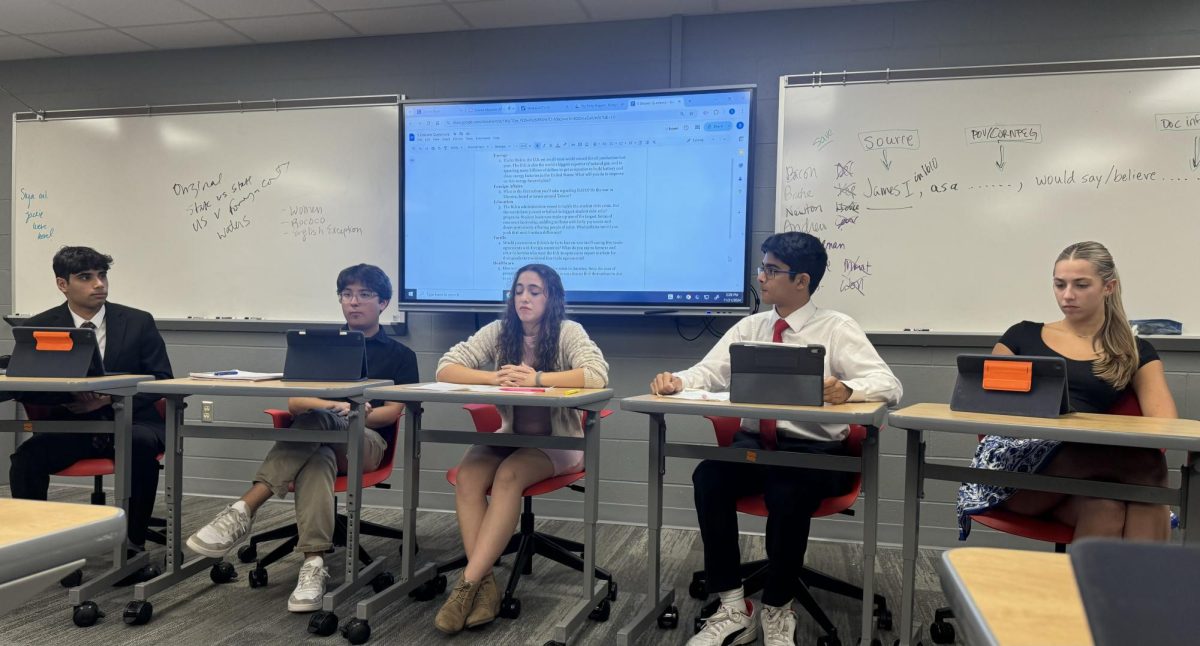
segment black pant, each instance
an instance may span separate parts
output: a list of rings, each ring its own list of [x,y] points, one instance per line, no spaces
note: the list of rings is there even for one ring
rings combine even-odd
[[[46,500],[50,475],[86,458],[114,458],[110,435],[34,433],[31,438],[21,444],[11,457],[10,484],[13,498]],[[135,422],[132,426],[132,454],[130,500],[127,535],[130,542],[136,545],[144,543],[147,529],[155,501],[159,472],[157,457],[164,449],[164,428],[162,424]]]
[[[762,603],[778,607],[791,603],[803,566],[812,516],[824,499],[845,493],[850,485],[852,473],[710,460],[705,460],[698,465],[693,474],[694,496],[704,550],[704,560],[707,589],[711,594],[741,587],[739,537],[736,504],[739,498],[762,493],[767,507],[766,548],[768,559],[768,575],[762,598]],[[843,443],[798,440],[779,434],[778,450],[801,453],[844,454]],[[732,446],[762,450],[758,434],[741,431],[735,434]]]

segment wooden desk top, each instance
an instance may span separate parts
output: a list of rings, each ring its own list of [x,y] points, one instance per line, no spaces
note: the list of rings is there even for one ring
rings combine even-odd
[[[155,378],[150,375],[112,375],[93,377],[51,378],[15,377],[0,374],[0,391],[21,392],[81,392],[90,391],[94,392],[124,389],[131,389],[141,382],[151,381]]]
[[[460,391],[436,391],[426,390],[416,387],[424,384],[404,384],[370,388],[365,394],[368,398],[389,401],[447,403],[474,403],[500,405],[536,406],[555,408],[578,408],[596,404],[602,404],[610,400],[613,393],[612,389],[561,388],[557,387],[540,392],[498,391],[477,392],[464,390]]]
[[[801,406],[749,404],[737,404],[726,401],[700,400],[689,400],[646,394],[620,400],[622,410],[645,413],[711,415],[758,419],[778,419],[791,421],[836,424],[858,424],[882,427],[886,418],[886,405],[882,402],[859,402],[815,407]]]
[[[121,517],[124,513],[120,508],[101,505],[79,504],[0,498],[0,518],[4,519],[0,527],[0,547],[23,541],[29,540],[90,524]]]
[[[1067,646],[1091,646],[1093,641],[1069,557],[1064,554],[989,548],[958,548],[942,553],[943,584],[955,605],[956,617],[960,622],[982,620],[984,630],[1001,646],[1044,645]]]
[[[888,415],[888,421],[893,426],[907,429],[972,434],[992,434],[1024,438],[1033,438],[1151,448],[1200,451],[1200,421],[1188,419],[1156,418],[1088,413],[1072,413],[1053,418],[1028,417],[951,411],[948,404],[923,403],[906,407]]]
[[[143,382],[138,385],[138,392],[159,395],[196,395],[200,394],[295,397],[309,396],[329,399],[361,396],[366,388],[390,385],[390,380],[369,379],[351,382],[337,381],[287,381],[278,379],[261,381],[204,379],[189,378],[174,379]]]

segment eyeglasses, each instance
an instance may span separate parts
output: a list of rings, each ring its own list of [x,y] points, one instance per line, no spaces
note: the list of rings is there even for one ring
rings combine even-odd
[[[353,292],[348,290],[338,293],[339,300],[343,303],[348,303],[352,302],[356,299],[360,302],[364,302],[374,300],[378,297],[377,293],[370,291]]]
[[[760,266],[756,269],[758,274],[765,274],[767,279],[772,279],[781,274],[785,274],[792,277],[802,273],[798,271],[791,271],[768,266]]]

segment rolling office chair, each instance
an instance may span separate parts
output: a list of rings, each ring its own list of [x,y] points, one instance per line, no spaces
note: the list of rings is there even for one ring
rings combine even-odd
[[[533,496],[549,493],[567,487],[580,492],[584,489],[575,483],[587,474],[582,472],[552,477],[529,486],[523,493],[523,510],[520,517],[520,529],[511,538],[501,555],[517,554],[504,594],[498,616],[514,619],[520,615],[521,603],[515,592],[521,576],[532,574],[533,556],[538,554],[582,573],[584,565],[582,554],[584,546],[578,542],[535,531],[532,504]],[[489,404],[467,404],[463,407],[470,413],[477,432],[488,433],[497,431],[501,425],[501,417],[496,407]],[[594,570],[596,578],[608,582],[608,595],[589,615],[590,619],[603,622],[609,618],[612,601],[616,599],[617,585],[608,571],[598,567]],[[444,590],[444,573],[465,567],[467,560],[465,554],[437,567]],[[447,481],[456,485],[458,466],[447,471]],[[601,419],[611,414],[612,410],[602,410]]]
[[[255,534],[249,538],[249,542],[238,549],[237,556],[242,563],[256,562],[256,567],[248,573],[248,582],[251,588],[267,586],[269,577],[266,568],[291,553],[299,541],[298,528],[295,522],[287,525]],[[390,485],[385,482],[392,472],[398,435],[394,434],[378,468],[363,474],[362,486],[389,489]],[[360,519],[360,534],[399,540],[403,540],[403,533],[399,530]],[[333,542],[335,546],[345,547],[348,522],[347,515],[338,512],[336,516]],[[264,410],[271,418],[275,428],[289,428],[294,418],[288,411],[273,409]],[[372,588],[378,593],[395,582],[394,576],[388,572],[381,572],[371,582]],[[281,539],[285,541],[262,558],[258,558],[258,544]],[[343,493],[347,490],[348,478],[344,475],[338,475],[335,480],[333,493]],[[358,547],[358,559],[365,566],[373,560],[360,543]],[[398,434],[403,418],[403,414],[396,422],[394,433]]]
[[[812,596],[810,588],[814,587],[858,600],[862,598],[862,588],[812,569],[805,567],[795,589],[795,597],[826,633],[818,639],[818,646],[839,646],[841,642],[834,625]],[[851,487],[842,495],[825,499],[813,515],[814,518],[837,514],[854,515],[853,504],[857,501],[861,488],[861,474],[856,474]],[[766,560],[741,563],[744,592],[748,596],[761,590],[766,584],[768,565]],[[705,416],[712,423],[719,446],[730,446],[735,433],[740,429],[740,419],[732,417]],[[737,511],[747,514],[764,517],[768,514],[763,494],[741,498],[737,504]],[[845,440],[848,455],[861,457],[863,443],[866,437],[866,428],[859,425],[850,425],[850,432]],[[880,630],[892,630],[892,615],[882,594],[874,594],[874,601],[877,626]],[[689,589],[690,596],[700,600],[708,599],[705,571],[694,572]],[[697,632],[701,629],[705,620],[717,610],[720,600],[716,599],[704,607],[694,621],[693,628]]]
[[[996,508],[971,516],[972,520],[992,529],[1013,535],[1034,540],[1053,543],[1055,553],[1065,553],[1067,545],[1073,542],[1075,528],[1052,519],[1030,516]],[[954,626],[946,621],[954,617],[952,607],[935,608],[934,619],[929,628],[931,640],[937,644],[949,644],[955,642],[956,634]],[[1142,416],[1142,411],[1133,389],[1128,389],[1106,413],[1114,415]],[[984,436],[979,436],[981,442]]]

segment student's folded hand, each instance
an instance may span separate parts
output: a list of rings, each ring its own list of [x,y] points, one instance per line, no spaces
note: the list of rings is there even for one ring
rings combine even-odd
[[[650,393],[657,395],[668,395],[680,392],[684,389],[682,380],[675,376],[670,372],[664,372],[659,374],[651,381],[650,388]]]
[[[510,364],[502,366],[499,372],[500,382],[500,386],[532,387],[536,385],[536,371],[531,367],[525,364],[517,365]]]
[[[94,396],[87,399],[78,399],[75,401],[63,404],[63,408],[74,414],[85,414],[102,408],[111,404],[111,397],[107,395],[99,395],[95,393],[85,393]],[[78,395],[84,393],[76,393]]]
[[[851,389],[835,377],[826,377],[824,381],[823,400],[828,403],[835,404],[839,404],[844,403],[848,400],[852,393]]]

